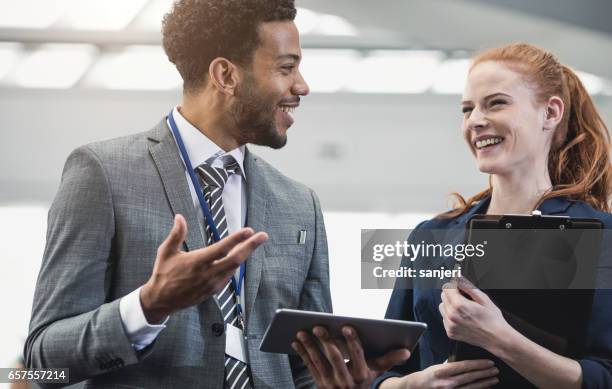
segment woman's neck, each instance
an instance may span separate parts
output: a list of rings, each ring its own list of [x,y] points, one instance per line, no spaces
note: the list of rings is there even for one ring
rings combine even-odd
[[[542,196],[552,189],[552,184],[547,171],[543,174],[529,174],[495,175],[492,176],[492,188],[493,186],[491,200],[486,214],[530,214],[535,208]]]

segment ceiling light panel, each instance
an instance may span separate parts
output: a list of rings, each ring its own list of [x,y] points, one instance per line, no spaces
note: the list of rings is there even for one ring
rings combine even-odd
[[[608,79],[604,81],[604,88],[603,86],[602,94],[606,96],[612,96],[612,81]]]
[[[317,26],[319,18],[319,14],[309,9],[297,7],[297,11],[295,21],[295,23],[301,35],[302,34],[310,34],[314,31]]]
[[[174,89],[182,86],[182,80],[174,65],[168,61],[167,57],[162,48],[157,46],[131,46],[119,53],[108,53],[101,57],[93,67],[84,81],[84,85],[94,87],[113,89],[148,90],[159,90]]]
[[[22,60],[15,65],[15,69],[11,72],[7,78],[9,83],[24,87],[35,88],[69,88],[75,85],[89,67],[97,53],[97,49],[93,45],[75,44],[46,44],[40,46],[38,49],[24,56]]]
[[[300,33],[304,35],[318,35],[341,36],[358,36],[359,34],[358,29],[346,19],[337,15],[318,13],[309,9],[297,7],[297,12],[295,20],[296,25]]]
[[[586,72],[576,71],[577,76],[579,77],[585,88],[590,95],[596,95],[602,93],[604,89],[604,81],[602,78]]]
[[[470,59],[450,59],[443,62],[438,68],[435,75],[435,80],[431,88],[432,93],[445,94],[462,94],[465,86],[468,71],[470,63]]]
[[[438,51],[394,51],[384,50],[382,51],[373,51],[355,67],[348,84],[347,89],[353,92],[368,93],[423,93],[431,87],[436,73],[444,54]]]
[[[49,27],[55,23],[58,19],[72,4],[75,0],[0,0],[0,28],[29,28],[40,29]]]
[[[175,0],[151,0],[143,9],[141,13],[136,17],[131,25],[136,29],[161,31],[161,23],[164,15],[170,11]]]
[[[148,0],[79,0],[74,2],[71,6],[56,23],[57,27],[87,30],[105,30],[114,31],[123,29],[131,22],[143,8]]]
[[[319,34],[323,35],[340,36],[357,36],[358,32],[357,28],[350,23],[346,19],[336,15],[326,14],[321,14],[318,21],[317,25],[313,32]]]
[[[4,43],[0,43],[0,83],[2,83],[4,78],[14,67],[19,59],[23,54],[23,45],[15,42],[8,42]]]
[[[312,92],[326,92],[328,93],[341,91],[346,85],[348,81],[348,76],[353,72],[355,68],[362,56],[356,50],[328,50],[306,49],[303,52],[303,58],[300,66],[300,70],[305,80],[309,86]]]

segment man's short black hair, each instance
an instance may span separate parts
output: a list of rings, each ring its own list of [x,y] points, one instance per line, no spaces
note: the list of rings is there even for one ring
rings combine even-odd
[[[204,86],[209,66],[214,58],[223,57],[242,65],[250,64],[255,50],[259,45],[258,27],[262,22],[281,21],[291,21],[295,19],[296,11],[294,0],[178,0],[162,21],[163,47],[170,61],[175,64],[184,81],[183,85],[184,91],[194,91]]]

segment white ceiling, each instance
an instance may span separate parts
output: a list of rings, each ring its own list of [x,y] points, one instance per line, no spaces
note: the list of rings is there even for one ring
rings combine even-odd
[[[605,29],[609,24],[598,22],[599,28],[589,28],[585,20],[599,21],[592,16],[612,10],[612,5],[601,0],[581,1],[580,13],[565,0],[541,0],[542,6],[521,0],[506,1],[460,0],[386,0],[377,2],[366,0],[298,0],[298,24],[303,32],[302,43],[305,48],[352,49],[350,55],[358,57],[356,67],[385,66],[408,69],[407,73],[435,72],[434,68],[450,59],[447,68],[454,66],[451,60],[467,58],[476,51],[509,42],[526,41],[543,47],[557,54],[563,62],[581,71],[603,78],[602,85],[595,85],[591,93],[612,93],[612,39],[612,27]],[[160,49],[160,23],[163,14],[169,10],[173,0],[0,0],[0,43],[0,60],[0,86],[51,87],[96,87],[116,89],[149,89],[146,85],[156,85],[157,89],[179,88],[180,79]],[[440,59],[431,66],[418,64],[413,68],[401,61],[385,62],[369,58],[371,50],[429,50]],[[409,93],[443,90],[433,86],[435,82],[457,85],[451,92],[460,92],[464,66],[455,73],[454,81],[449,81],[449,77],[432,79],[428,87],[373,90],[367,86],[346,84],[337,91]],[[41,75],[48,78],[56,71],[65,73],[64,79],[39,81],[27,69],[38,68],[41,61],[51,70]],[[42,55],[38,51],[50,51],[48,43],[74,44],[73,59],[61,61],[68,47],[60,47],[59,52]],[[115,67],[125,69],[128,80],[117,80]],[[337,58],[332,55],[322,59],[322,63],[333,64]],[[414,80],[406,80],[407,84],[414,85]],[[153,78],[164,81],[152,83]],[[54,63],[49,57],[58,59]],[[138,71],[147,68],[147,72]]]
[[[550,17],[543,16],[547,10],[540,10],[537,15],[518,11],[527,2],[515,0],[493,1],[447,0],[384,0],[380,1],[358,0],[298,0],[299,5],[319,11],[340,15],[357,27],[362,35],[354,40],[353,45],[446,49],[450,51],[463,50],[470,52],[510,42],[523,41],[544,47],[558,55],[562,61],[579,69],[612,79],[612,31],[606,32],[567,22],[561,19],[576,19],[577,8],[587,16],[598,12],[596,7],[603,8],[600,13],[607,16],[608,26],[612,26],[612,2],[599,0],[585,0],[578,2],[580,6],[566,7],[565,15],[563,5],[567,0],[544,1],[540,0],[528,3],[550,3]],[[317,39],[304,39],[304,43],[317,42]],[[346,38],[337,41],[347,43]]]

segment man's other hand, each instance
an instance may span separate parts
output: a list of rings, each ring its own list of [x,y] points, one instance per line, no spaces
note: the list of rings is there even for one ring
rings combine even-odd
[[[392,367],[406,361],[410,356],[410,351],[406,349],[394,350],[380,357],[366,361],[360,340],[354,328],[347,326],[341,328],[350,360],[345,362],[340,345],[332,338],[324,327],[314,326],[312,333],[319,341],[322,347],[322,352],[312,335],[304,331],[298,332],[297,338],[292,344],[293,349],[297,352],[309,370],[315,381],[318,388],[369,388],[375,378]]]

